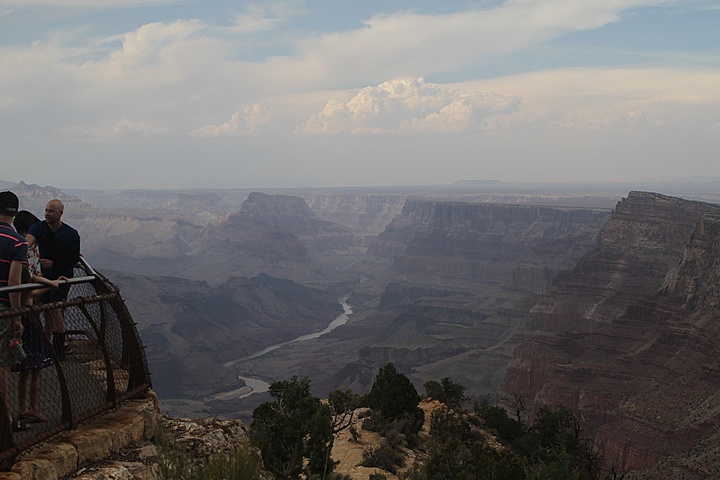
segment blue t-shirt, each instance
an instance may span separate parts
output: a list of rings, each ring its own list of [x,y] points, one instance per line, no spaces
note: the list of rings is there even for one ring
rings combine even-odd
[[[10,224],[4,222],[0,222],[0,287],[4,287],[8,285],[10,266],[13,261],[18,261],[27,266],[27,257],[28,245],[24,238],[16,232]],[[0,293],[0,301],[5,307],[10,308],[9,293]]]
[[[68,277],[73,277],[73,266],[79,261],[80,247],[80,237],[77,231],[73,228],[63,223],[57,231],[53,233],[45,220],[32,225],[27,232],[36,239],[38,247],[39,253],[41,259],[48,259],[53,261],[53,266],[49,268],[42,267],[42,272],[43,276],[49,279],[54,280],[62,276]]]

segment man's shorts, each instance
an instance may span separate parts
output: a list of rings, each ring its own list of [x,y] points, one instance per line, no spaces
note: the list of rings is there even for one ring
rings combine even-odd
[[[68,293],[71,285],[60,280],[58,288],[52,288],[43,294],[40,299],[40,303],[50,303],[59,301],[63,301],[67,299]]]

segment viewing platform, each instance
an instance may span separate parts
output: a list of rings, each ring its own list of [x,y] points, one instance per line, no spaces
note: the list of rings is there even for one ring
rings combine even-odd
[[[41,335],[52,359],[52,365],[40,370],[39,409],[48,421],[27,424],[27,429],[14,432],[8,418],[17,419],[20,413],[18,391],[20,373],[12,369],[10,381],[9,407],[0,401],[0,465],[6,466],[20,453],[62,432],[71,430],[80,424],[100,415],[131,399],[144,398],[151,384],[144,348],[133,320],[117,288],[82,258],[74,268],[74,277],[68,281],[70,286],[67,300],[0,311],[0,322],[20,315],[33,324],[38,332],[44,332],[45,315],[52,310],[63,310],[67,339],[73,353],[58,355],[46,335]],[[48,288],[41,284],[32,283],[0,288],[1,292],[14,292]]]

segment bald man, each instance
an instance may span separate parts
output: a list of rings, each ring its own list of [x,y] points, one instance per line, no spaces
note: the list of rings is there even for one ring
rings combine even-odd
[[[53,199],[48,202],[45,208],[45,220],[37,223],[29,228],[26,238],[30,246],[37,243],[39,252],[42,275],[49,280],[56,280],[61,277],[73,278],[73,267],[78,262],[80,255],[80,237],[77,230],[62,222],[62,216],[64,212],[64,205],[59,199]],[[65,353],[72,353],[70,345],[65,343],[65,323],[61,309],[46,312],[46,330],[48,334],[52,334],[53,345],[57,356],[62,359]],[[48,291],[43,299],[44,303],[66,300],[70,285],[61,282],[59,288]]]

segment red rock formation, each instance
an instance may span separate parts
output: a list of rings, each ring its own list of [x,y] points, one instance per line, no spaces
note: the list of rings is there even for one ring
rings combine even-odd
[[[720,409],[716,400],[720,387],[720,313],[717,288],[720,283],[720,207],[653,194],[632,193],[622,201],[601,235],[598,249],[583,258],[575,269],[561,276],[531,312],[530,326],[543,335],[533,338],[516,349],[501,390],[506,393],[518,393],[531,400],[533,406],[561,404],[571,408],[582,422],[585,434],[592,438],[609,463],[628,470],[648,467],[674,454],[692,449],[720,426]]]

